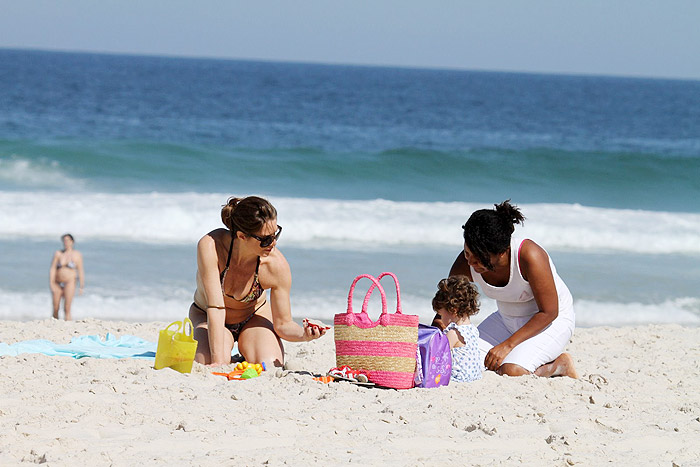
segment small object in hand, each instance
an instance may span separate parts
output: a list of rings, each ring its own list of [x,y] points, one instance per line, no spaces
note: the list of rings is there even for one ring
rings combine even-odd
[[[324,325],[326,324],[313,322],[312,321],[304,317],[303,322],[304,324],[311,328],[315,328],[319,330],[319,331],[328,330],[330,329],[330,326]]]

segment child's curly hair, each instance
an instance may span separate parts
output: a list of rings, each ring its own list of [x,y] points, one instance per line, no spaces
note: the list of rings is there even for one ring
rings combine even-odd
[[[471,316],[477,314],[479,310],[478,292],[476,286],[470,282],[468,277],[459,275],[461,276],[452,276],[448,278],[440,280],[437,286],[438,290],[435,295],[432,301],[433,310],[437,312],[442,309],[455,313],[458,317]]]

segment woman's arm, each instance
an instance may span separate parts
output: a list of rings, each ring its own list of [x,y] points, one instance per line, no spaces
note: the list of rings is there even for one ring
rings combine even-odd
[[[307,326],[302,327],[293,321],[291,312],[290,297],[290,293],[292,280],[290,268],[284,256],[277,250],[275,257],[266,266],[270,273],[271,280],[270,295],[271,306],[273,321],[273,326],[276,334],[282,339],[293,342],[308,341],[318,338],[325,334],[325,330],[319,330],[318,328]]]
[[[54,254],[50,267],[49,276],[49,281],[50,289],[53,290],[58,287],[57,286],[55,282],[56,271],[56,267],[58,263],[59,256],[59,252],[57,250]]]
[[[210,352],[212,365],[230,364],[230,357],[224,349],[225,343],[224,325],[226,313],[219,275],[218,264],[218,258],[214,239],[208,234],[199,241],[197,247],[197,266],[204,288],[203,292],[206,300],[206,309]]]
[[[464,254],[464,250],[462,250],[454,261],[452,266],[450,270],[449,276],[463,275],[468,277],[470,281],[474,281],[471,276],[471,271],[468,263]]]
[[[461,251],[453,263],[448,276],[463,275],[468,277],[470,281],[472,281],[471,272],[467,261],[464,255],[464,251]],[[436,314],[431,324],[433,326],[435,326],[442,330],[445,328],[445,324],[443,323],[439,314]]]
[[[520,250],[520,266],[522,275],[530,284],[539,311],[524,325],[506,340],[489,351],[485,360],[485,365],[488,369],[495,370],[499,368],[505,358],[513,348],[528,339],[538,334],[556,319],[559,307],[558,296],[547,253],[539,246],[530,240],[525,240]]]
[[[82,254],[78,252],[74,252],[75,257],[77,258],[76,265],[78,273],[79,283],[79,294],[82,294],[84,289],[84,274],[83,259]]]

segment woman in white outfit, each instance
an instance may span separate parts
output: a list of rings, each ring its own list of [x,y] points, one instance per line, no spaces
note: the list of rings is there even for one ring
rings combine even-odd
[[[513,238],[515,224],[522,224],[525,219],[519,209],[507,200],[491,209],[483,209],[474,212],[464,226],[464,248],[453,264],[449,275],[465,275],[479,286],[483,294],[497,301],[498,310],[486,318],[478,327],[485,358],[484,364],[487,369],[511,376],[518,376],[533,373],[540,376],[563,376],[578,377],[571,356],[563,352],[573,333],[575,322],[572,296],[566,285],[559,276],[547,252],[532,240]],[[433,324],[441,327],[440,317],[436,316]]]

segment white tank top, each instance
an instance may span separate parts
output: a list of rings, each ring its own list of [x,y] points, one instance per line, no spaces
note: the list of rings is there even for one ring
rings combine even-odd
[[[497,301],[498,309],[501,314],[510,317],[530,317],[539,311],[531,286],[522,276],[519,264],[520,248],[524,239],[511,238],[510,274],[508,283],[504,287],[499,287],[489,284],[477,273],[470,267],[472,278],[486,296]],[[573,299],[568,288],[558,275],[551,259],[547,253],[559,300],[559,313],[573,313]]]

